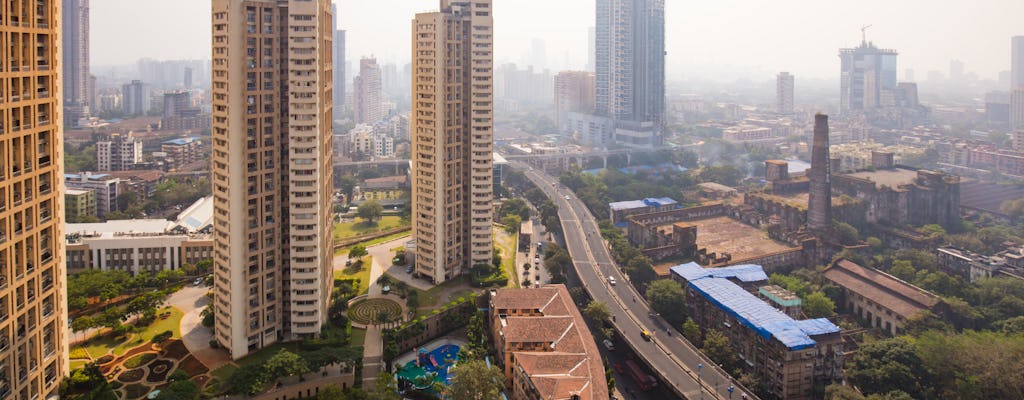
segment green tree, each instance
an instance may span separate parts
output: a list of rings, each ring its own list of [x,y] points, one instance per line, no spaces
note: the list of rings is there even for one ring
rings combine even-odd
[[[357,211],[357,215],[361,218],[370,223],[374,223],[381,218],[383,211],[383,206],[375,200],[371,200],[365,202],[358,207]]]
[[[279,352],[269,358],[262,366],[265,372],[266,376],[276,378],[301,375],[309,372],[308,364],[298,355],[282,348]]]
[[[498,368],[490,367],[482,360],[470,360],[465,362],[461,362],[452,369],[453,373],[451,384],[445,393],[445,397],[452,400],[490,400],[498,398],[499,393],[504,389],[504,375]]]
[[[501,220],[501,224],[505,226],[505,231],[510,234],[516,234],[518,231],[522,222],[522,220],[520,216],[513,214],[509,214],[504,216]]]
[[[353,175],[345,174],[347,175],[342,175],[336,179],[338,185],[337,186],[341,192],[345,195],[346,202],[351,203],[352,201],[352,196],[354,189],[358,184],[358,180]]]
[[[199,389],[193,381],[186,379],[173,382],[160,390],[159,394],[154,398],[158,400],[194,400],[199,398]]]
[[[678,282],[667,279],[653,281],[648,287],[646,293],[646,297],[650,304],[653,310],[660,314],[668,321],[674,325],[682,323],[685,317],[683,311],[686,305],[685,292]]]
[[[368,255],[367,248],[363,245],[354,245],[350,250],[348,256],[352,260],[359,259]]]
[[[513,214],[519,216],[522,221],[530,218],[531,212],[529,206],[524,199],[516,198],[512,198],[504,201],[498,211],[498,215],[506,215]]]
[[[835,310],[835,305],[833,301],[823,293],[819,291],[816,291],[809,294],[802,299],[802,311],[810,318],[814,318],[831,317],[836,315]]]
[[[406,299],[406,305],[408,309],[412,312],[418,309],[420,303],[418,291],[413,290],[408,293]]]
[[[699,326],[691,319],[688,317],[682,326],[682,333],[686,339],[696,346],[700,346],[700,333]]]
[[[233,393],[248,395],[254,395],[262,391],[267,379],[260,365],[251,364],[253,365],[247,365],[238,369],[232,374],[228,380],[229,390]]]
[[[603,325],[611,319],[611,313],[607,304],[599,301],[592,301],[583,309],[583,315],[592,321],[599,323]]]
[[[703,353],[716,362],[720,364],[728,370],[732,370],[736,364],[737,360],[735,351],[732,346],[731,341],[725,334],[715,329],[711,329],[706,332],[701,349]]]
[[[917,270],[912,266],[910,261],[906,260],[894,260],[892,266],[889,271],[890,274],[902,280],[909,282],[913,282],[917,272]]]
[[[861,389],[866,394],[880,394],[902,389],[916,398],[921,398],[932,381],[911,341],[903,337],[898,337],[865,344],[847,364],[846,375],[850,382]]]
[[[317,400],[348,400],[348,397],[344,391],[338,386],[333,384],[327,386],[320,389],[315,398]]]
[[[74,319],[71,324],[73,331],[78,332],[84,331],[88,329],[92,328],[96,326],[96,322],[89,316],[81,316]]]

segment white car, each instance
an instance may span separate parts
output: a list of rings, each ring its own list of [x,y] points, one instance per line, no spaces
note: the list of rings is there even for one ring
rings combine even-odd
[[[565,195],[564,198],[566,200],[570,200],[570,196],[569,195]]]
[[[610,351],[614,351],[615,350],[615,346],[614,345],[610,340],[606,339],[604,339],[602,343],[606,348],[606,349]]]
[[[614,276],[608,276],[607,279],[610,285],[615,286],[617,282]]]

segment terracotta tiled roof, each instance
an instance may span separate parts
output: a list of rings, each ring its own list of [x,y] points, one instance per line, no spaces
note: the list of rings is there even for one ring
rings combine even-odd
[[[540,316],[507,316],[501,332],[507,346],[513,346],[517,343],[546,343],[545,350],[513,351],[514,362],[521,367],[543,399],[567,400],[578,394],[581,400],[604,400],[609,398],[604,376],[605,372],[597,346],[589,332],[581,315],[564,285],[546,285],[540,288],[528,289],[499,289],[492,298],[494,309],[539,311]]]
[[[825,278],[850,291],[860,295],[906,318],[922,310],[932,309],[940,302],[940,298],[928,292],[875,269],[864,267],[846,259],[842,259],[837,261],[824,271]]]

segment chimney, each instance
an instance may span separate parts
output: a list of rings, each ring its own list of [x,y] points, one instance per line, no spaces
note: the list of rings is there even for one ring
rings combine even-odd
[[[810,229],[819,231],[827,229],[831,223],[831,192],[830,177],[832,164],[829,154],[829,139],[828,116],[824,114],[816,114],[813,135],[813,141],[811,165],[808,175],[810,188],[809,192],[807,224]]]

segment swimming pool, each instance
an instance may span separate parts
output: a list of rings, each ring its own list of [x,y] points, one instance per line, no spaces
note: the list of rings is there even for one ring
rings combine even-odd
[[[396,375],[397,378],[406,380],[415,385],[419,389],[424,389],[429,387],[429,385],[423,385],[423,381],[417,382],[420,377],[427,376],[432,376],[433,378],[430,384],[434,382],[441,382],[446,385],[450,385],[450,368],[456,364],[460,347],[459,345],[449,343],[438,346],[429,351],[424,348],[419,349],[414,359],[401,366]]]

